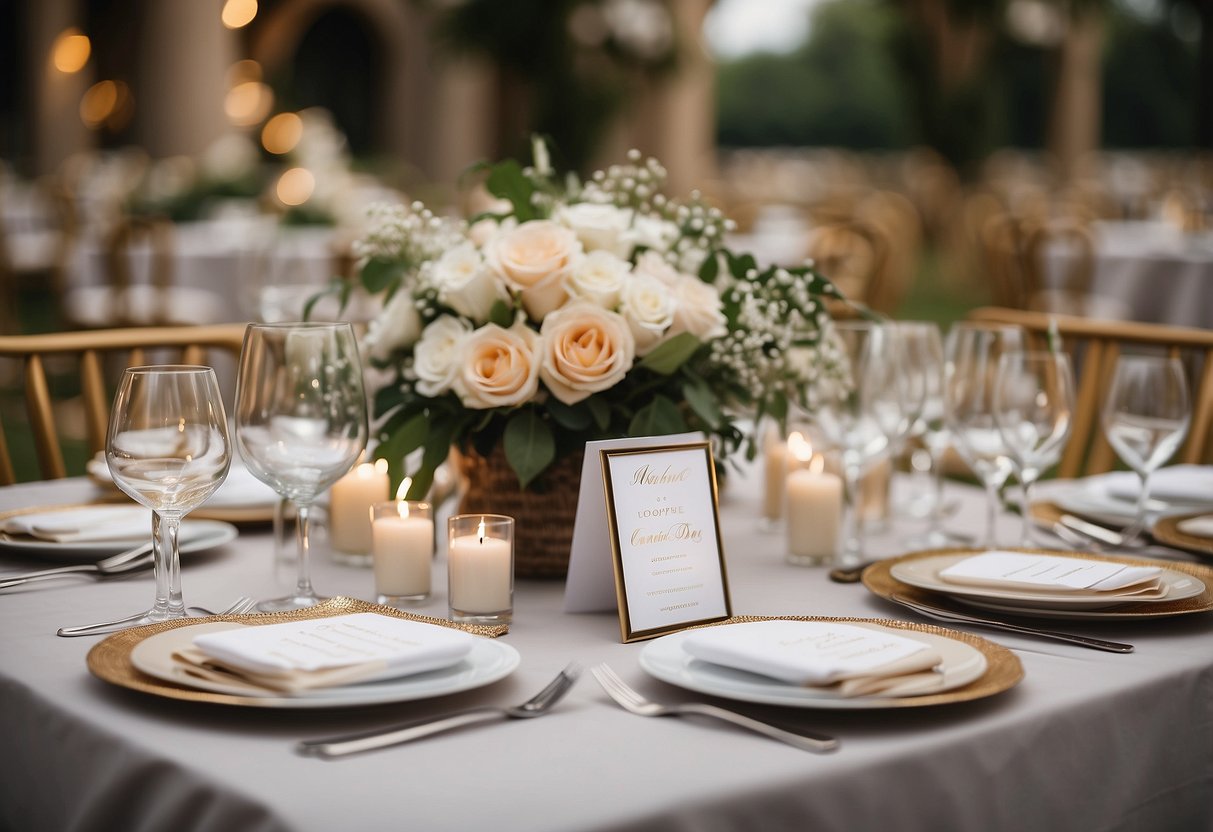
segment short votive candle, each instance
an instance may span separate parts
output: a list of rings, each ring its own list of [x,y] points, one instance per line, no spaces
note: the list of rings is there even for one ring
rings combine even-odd
[[[497,624],[512,620],[514,556],[514,519],[503,515],[483,514],[455,515],[448,519],[448,596],[450,617],[453,621]]]
[[[423,601],[430,597],[432,584],[432,564],[434,552],[434,527],[431,504],[425,502],[400,501],[376,503],[371,509],[372,548],[374,582],[378,603],[395,606]]]
[[[390,499],[389,480],[386,461],[377,459],[376,463],[363,463],[358,465],[333,485],[330,491],[329,510],[329,537],[334,550],[351,555],[364,555],[371,552],[372,544],[370,510],[374,504]]]

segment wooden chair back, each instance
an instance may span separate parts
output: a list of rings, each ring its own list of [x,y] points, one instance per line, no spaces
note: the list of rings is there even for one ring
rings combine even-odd
[[[65,361],[77,365],[84,416],[84,430],[89,454],[104,449],[111,395],[106,371],[145,364],[151,351],[168,355],[170,360],[188,364],[208,364],[213,353],[231,355],[234,365],[240,354],[245,324],[222,324],[209,326],[133,328],[0,337],[0,360],[14,360],[22,365],[26,412],[42,478],[53,479],[67,476],[60,433],[57,427],[47,363]],[[16,479],[3,424],[0,424],[0,485],[12,484]]]
[[[1087,297],[1090,293],[1094,274],[1095,258],[1095,249],[1093,236],[1087,224],[1081,220],[1065,218],[1048,220],[1025,229],[1025,254],[1027,285],[1029,299],[1046,289],[1046,276],[1050,249],[1065,248],[1065,257],[1058,263],[1063,270],[1058,288],[1064,293],[1077,297]]]
[[[161,217],[126,217],[117,225],[108,237],[106,249],[106,269],[109,285],[109,320],[118,325],[131,325],[139,323],[167,324],[170,320],[170,305],[169,290],[173,284],[173,227],[171,222]],[[145,240],[150,247],[150,296],[153,304],[149,320],[140,320],[132,314],[130,289],[134,283],[132,275],[132,250]]]
[[[833,282],[849,300],[871,306],[872,299],[880,296],[879,283],[887,250],[887,244],[879,232],[868,224],[854,221],[842,221],[815,228],[808,249],[808,255],[814,262],[818,270]]]
[[[1032,348],[1046,349],[1050,320],[1055,322],[1065,351],[1071,358],[1076,376],[1076,397],[1072,435],[1063,454],[1058,471],[1059,477],[1070,478],[1109,471],[1115,465],[1116,457],[1102,430],[1100,414],[1117,360],[1122,353],[1149,352],[1182,358],[1188,371],[1193,411],[1188,437],[1171,462],[1213,463],[1213,330],[1119,321],[1111,321],[994,307],[973,310],[968,316],[970,320],[1017,325],[1026,329]]]

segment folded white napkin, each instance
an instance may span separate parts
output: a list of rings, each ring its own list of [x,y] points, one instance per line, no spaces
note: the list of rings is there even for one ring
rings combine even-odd
[[[34,513],[16,516],[5,520],[0,530],[10,534],[28,535],[41,540],[60,543],[84,543],[118,541],[136,541],[150,537],[151,531],[151,510],[143,507],[126,505],[99,506]]]
[[[176,651],[173,658],[199,677],[228,682],[237,680],[259,689],[289,693],[397,677],[448,667],[462,660],[472,649],[474,636],[456,629],[371,613],[358,613],[341,616],[221,631],[196,636],[191,647]]]
[[[1157,593],[1160,588],[1161,569],[1059,556],[1000,551],[992,551],[964,559],[940,571],[938,576],[946,582],[965,585],[1064,594],[1090,594],[1124,596]]]
[[[772,620],[708,628],[693,632],[683,642],[684,649],[695,658],[766,676],[795,685],[828,688],[844,696],[893,695],[926,692],[942,684],[943,676],[931,670],[941,663],[940,654],[922,642],[886,631],[843,623]]]
[[[276,492],[269,486],[254,476],[238,458],[233,457],[227,477],[205,504],[208,508],[225,507],[243,507],[273,505],[278,499]],[[99,452],[86,463],[88,474],[103,482],[112,482],[112,477],[103,452]]]
[[[1178,530],[1186,534],[1200,537],[1213,538],[1213,514],[1209,514],[1187,519],[1177,524]]]
[[[1182,464],[1161,468],[1152,474],[1150,480],[1150,498],[1169,503],[1213,504],[1213,466]],[[1121,471],[1102,475],[1108,494],[1122,500],[1135,501],[1140,493],[1140,479],[1133,472]]]

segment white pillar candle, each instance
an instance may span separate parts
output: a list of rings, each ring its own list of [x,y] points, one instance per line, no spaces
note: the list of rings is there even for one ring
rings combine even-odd
[[[781,440],[774,439],[767,442],[764,448],[764,489],[763,518],[772,521],[777,521],[782,517],[785,499],[785,482],[787,475],[787,467],[788,445]]]
[[[366,554],[372,551],[371,510],[373,504],[390,500],[389,483],[386,461],[378,460],[375,464],[365,463],[359,465],[333,485],[330,491],[329,518],[329,537],[334,548],[347,553]]]
[[[434,525],[431,518],[410,514],[408,504],[400,503],[396,512],[377,513],[372,526],[372,540],[373,570],[376,592],[380,597],[423,598],[429,595],[431,590],[434,543]]]
[[[509,541],[475,534],[452,538],[449,545],[449,603],[451,608],[462,613],[485,614],[510,610],[512,606],[512,568],[511,545]]]
[[[788,476],[786,484],[787,496],[787,541],[789,562],[801,564],[830,561],[835,555],[839,538],[843,508],[843,483],[838,476],[811,467],[794,470]]]

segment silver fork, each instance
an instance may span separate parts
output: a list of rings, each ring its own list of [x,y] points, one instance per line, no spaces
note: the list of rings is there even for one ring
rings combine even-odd
[[[74,637],[105,634],[127,629],[145,617],[145,613],[140,613],[119,620],[94,624],[60,628],[57,632],[58,637]],[[203,616],[241,614],[253,611],[257,602],[253,599],[246,596],[241,596],[228,607],[216,613],[201,607],[188,607],[189,611],[199,613]]]
[[[335,759],[362,752],[384,748],[473,724],[498,720],[502,718],[517,719],[535,718],[546,714],[567,692],[574,684],[581,672],[581,666],[575,662],[570,664],[540,692],[522,704],[512,707],[483,707],[408,723],[390,728],[301,742],[296,747],[298,753],[330,759]]]
[[[152,563],[151,542],[147,542],[120,553],[90,564],[79,564],[14,575],[0,576],[0,589],[8,588],[22,585],[28,582],[53,579],[65,576],[78,575],[101,578],[127,574],[149,567]]]
[[[665,705],[650,701],[622,681],[608,665],[600,664],[590,669],[593,675],[611,699],[631,713],[647,717],[697,715],[715,718],[807,751],[824,752],[836,750],[840,745],[838,739],[820,734],[800,734],[791,732],[727,709],[704,703],[688,703]]]

